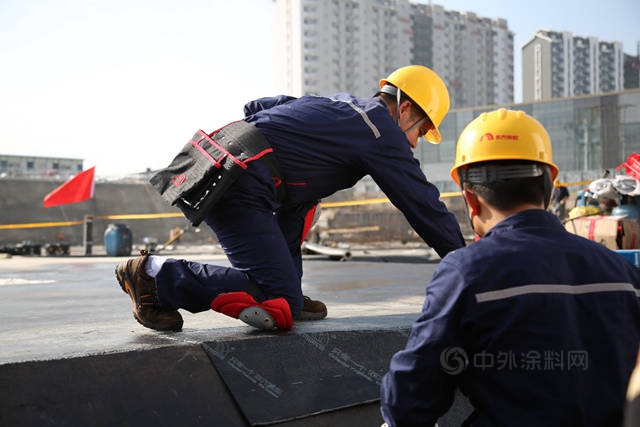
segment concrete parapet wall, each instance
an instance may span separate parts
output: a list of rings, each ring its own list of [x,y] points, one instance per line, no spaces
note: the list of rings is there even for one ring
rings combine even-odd
[[[66,359],[0,364],[0,425],[29,427],[90,425],[95,426],[208,426],[247,427],[257,425],[270,425],[283,427],[360,426],[377,426],[382,424],[379,406],[379,379],[385,373],[391,355],[403,347],[408,330],[348,331],[298,335],[294,333],[160,348],[122,353],[92,355]],[[440,419],[438,424],[443,427],[458,425],[473,411],[467,400],[458,395],[454,407]],[[215,361],[219,358],[210,351],[221,348],[230,353],[229,360]],[[272,349],[268,353],[248,351],[265,348]],[[255,365],[256,358],[263,359],[263,364]],[[313,363],[301,356],[312,357]],[[282,381],[274,385],[268,381]],[[342,347],[333,347],[336,342]]]
[[[82,221],[87,214],[96,217],[113,215],[163,213],[180,212],[177,208],[168,205],[150,185],[121,183],[96,183],[93,198],[83,202],[49,208],[43,208],[43,197],[61,184],[61,182],[20,180],[2,180],[0,187],[0,224],[13,224]],[[140,220],[95,219],[93,225],[93,241],[98,244],[104,241],[104,232],[110,223],[124,223],[131,229],[134,243],[139,243],[144,236],[154,236],[162,243],[169,239],[170,230],[176,226],[185,227],[190,223],[182,217]],[[81,244],[83,240],[83,225],[33,228],[20,228],[0,230],[0,244],[10,244],[27,240],[37,243],[51,243],[63,240],[73,244]],[[208,233],[209,241],[213,238],[212,233]]]
[[[170,239],[170,230],[176,227],[185,228],[191,226],[185,217],[144,219],[99,219],[111,215],[179,213],[178,209],[167,204],[149,183],[96,183],[94,198],[83,202],[49,208],[43,208],[43,197],[62,183],[62,182],[22,180],[2,180],[0,187],[0,225],[14,224],[81,221],[87,214],[95,217],[93,224],[93,244],[104,244],[104,232],[110,223],[124,223],[131,230],[134,244],[141,244],[143,237],[153,237],[161,244]],[[315,230],[315,240],[327,244],[358,242],[379,242],[390,241],[417,242],[421,241],[401,213],[389,203],[371,205],[322,209],[322,220]],[[63,241],[75,245],[83,244],[83,225],[66,226],[0,229],[0,245],[14,244],[25,240],[40,244]],[[199,233],[187,232],[181,240],[186,243],[216,243],[215,234],[204,225]],[[461,197],[450,197],[443,200],[458,219],[464,231],[468,228]],[[352,191],[343,191],[323,201],[348,200],[353,198]],[[379,194],[372,194],[370,198],[383,197]]]

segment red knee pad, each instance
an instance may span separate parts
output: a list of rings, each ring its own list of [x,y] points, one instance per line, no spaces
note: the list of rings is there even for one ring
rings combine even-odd
[[[213,310],[234,318],[238,318],[239,313],[247,307],[259,305],[259,304],[250,294],[240,291],[238,292],[230,292],[221,294],[212,301],[211,306]]]
[[[212,301],[211,308],[215,311],[237,319],[242,311],[247,308],[257,306],[263,308],[272,317],[275,324],[279,329],[291,329],[293,325],[293,321],[289,305],[283,297],[267,300],[262,303],[258,303],[250,294],[242,291],[221,294]]]
[[[267,300],[259,305],[266,310],[273,318],[275,322],[279,329],[285,329],[290,330],[293,326],[293,320],[289,305],[284,298],[281,297],[279,298]]]

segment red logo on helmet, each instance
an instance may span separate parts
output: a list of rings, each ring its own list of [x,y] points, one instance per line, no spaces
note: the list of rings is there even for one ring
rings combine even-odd
[[[172,177],[171,180],[174,186],[178,187],[182,185],[186,180],[187,178],[185,174],[179,174]]]
[[[520,136],[516,135],[512,135],[502,134],[495,135],[491,133],[485,133],[485,134],[481,136],[480,141],[486,140],[490,141],[497,140],[518,140]]]

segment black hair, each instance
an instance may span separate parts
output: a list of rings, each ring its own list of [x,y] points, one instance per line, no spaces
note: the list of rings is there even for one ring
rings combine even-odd
[[[483,182],[471,182],[464,178],[465,172],[495,164],[498,169],[507,166],[527,166],[533,164],[541,165],[540,163],[524,161],[493,161],[479,163],[470,165],[462,174],[461,180],[465,189],[469,189],[481,197],[491,206],[502,211],[508,211],[524,204],[543,204],[547,207],[550,199],[552,186],[550,168],[546,165],[542,165],[542,172],[539,176],[513,177],[501,179],[494,179]]]

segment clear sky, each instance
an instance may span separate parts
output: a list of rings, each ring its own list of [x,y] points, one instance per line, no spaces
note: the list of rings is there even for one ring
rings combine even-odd
[[[275,94],[274,45],[274,1],[266,0],[0,0],[0,154],[66,157],[85,159],[85,169],[96,165],[96,175],[104,177],[165,167],[194,132],[199,128],[211,132],[230,121],[242,118],[242,106],[251,99]],[[483,17],[504,18],[515,35],[515,101],[521,99],[520,48],[539,28],[570,32],[579,36],[592,36],[604,41],[621,41],[627,54],[637,54],[637,42],[640,38],[640,0],[611,0],[607,2],[592,0],[540,0],[525,2],[514,0],[448,0],[431,2],[456,11],[472,11]]]

